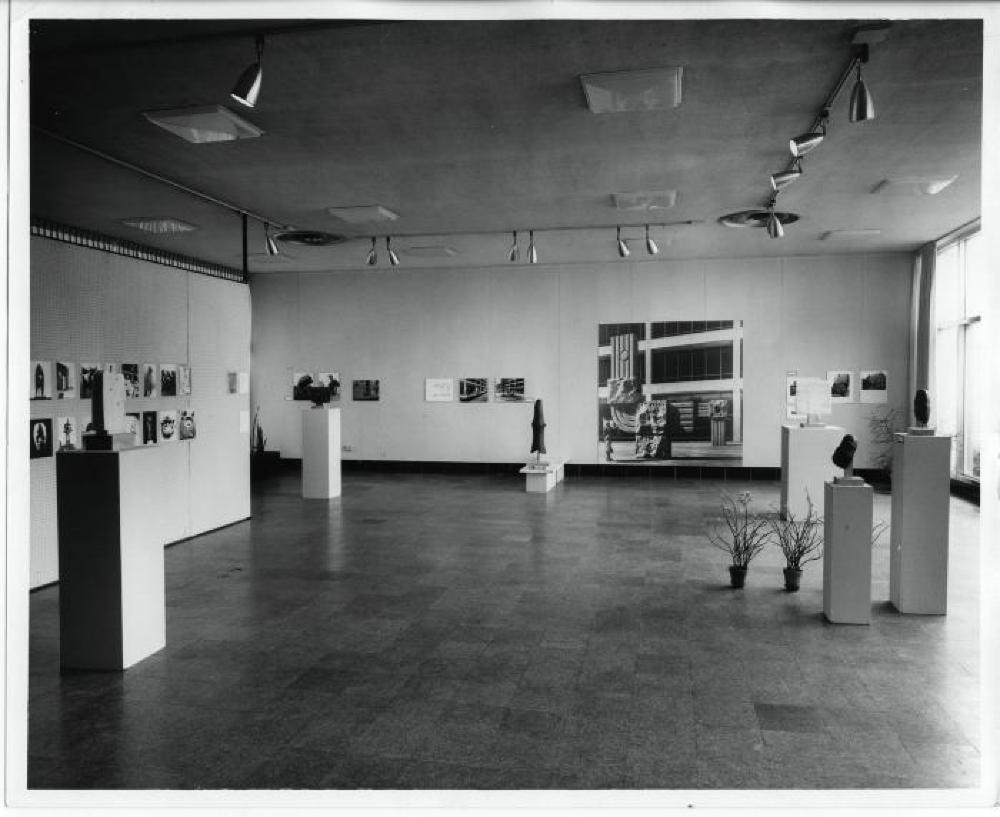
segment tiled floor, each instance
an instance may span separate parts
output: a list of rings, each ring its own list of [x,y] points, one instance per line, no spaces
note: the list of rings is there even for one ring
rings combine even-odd
[[[283,475],[255,493],[252,520],[167,549],[167,648],[122,674],[59,673],[58,587],[31,595],[29,788],[652,788],[881,788],[966,787],[978,784],[978,509],[960,500],[952,500],[948,616],[899,616],[888,606],[888,540],[876,545],[873,562],[873,616],[871,626],[833,626],[822,620],[822,563],[808,564],[799,594],[784,593],[777,552],[767,552],[753,564],[744,590],[729,589],[724,556],[705,542],[705,522],[716,515],[720,483],[570,478],[549,495],[525,494],[521,478],[497,476],[346,475],[341,499],[302,501],[296,474]],[[727,483],[731,492],[748,488],[762,510],[778,502],[776,483]],[[889,495],[876,495],[876,518],[889,519]]]

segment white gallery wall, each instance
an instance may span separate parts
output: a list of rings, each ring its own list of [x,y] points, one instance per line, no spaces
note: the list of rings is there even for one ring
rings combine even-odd
[[[126,400],[126,412],[172,409],[194,411],[197,427],[196,439],[157,445],[158,465],[171,475],[164,495],[148,497],[150,524],[160,525],[164,545],[250,516],[249,463],[249,433],[240,431],[240,411],[249,412],[249,396],[229,393],[228,372],[250,370],[250,292],[244,285],[33,236],[31,240],[31,360],[103,363],[188,363],[191,367],[192,393],[188,396]],[[56,455],[30,461],[31,503],[30,581],[32,588],[58,579],[56,496]],[[31,418],[52,417],[54,441],[58,439],[57,416],[75,416],[81,431],[91,419],[90,400],[75,399],[31,400]],[[30,396],[28,371],[23,376],[25,397]]]
[[[597,346],[599,323],[731,319],[744,321],[744,466],[780,467],[780,427],[785,418],[785,372],[825,378],[827,370],[885,369],[888,373],[888,402],[908,418],[907,376],[911,259],[908,254],[854,255],[727,260],[615,262],[582,266],[513,265],[465,271],[389,268],[353,273],[274,273],[253,275],[253,369],[251,399],[267,436],[267,448],[288,459],[301,457],[301,412],[310,404],[290,399],[294,372],[339,371],[342,379],[342,438],[344,459],[477,462],[515,462],[525,459],[530,447],[531,404],[458,403],[442,403],[424,402],[424,378],[525,377],[527,397],[544,399],[547,450],[578,463],[598,463]],[[870,466],[873,452],[866,418],[874,407],[868,403],[835,404],[829,423],[846,427],[859,441],[856,466]],[[380,379],[382,392],[378,403],[351,400],[351,380]]]

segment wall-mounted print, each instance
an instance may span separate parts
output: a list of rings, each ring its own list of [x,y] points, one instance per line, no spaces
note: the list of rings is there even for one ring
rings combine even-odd
[[[487,378],[462,378],[459,382],[459,401],[463,403],[476,402],[487,402],[489,391]]]
[[[97,373],[102,370],[99,364],[83,362],[80,365],[80,399],[91,399],[93,395],[93,387]]]
[[[191,383],[191,367],[186,364],[178,364],[178,395],[188,396],[192,394]]]
[[[331,402],[341,400],[341,378],[339,372],[319,372],[316,376],[316,385],[329,389]]]
[[[163,410],[158,413],[158,429],[161,442],[172,442],[178,440],[178,414],[177,410]]]
[[[179,438],[182,440],[190,440],[196,438],[196,433],[195,412],[189,409],[187,410],[181,410],[179,422]]]
[[[525,383],[524,378],[496,378],[494,388],[495,400],[499,402],[525,402]]]
[[[156,411],[144,411],[142,414],[142,445],[156,444],[158,441],[158,417]]]
[[[160,395],[163,397],[172,397],[177,395],[177,364],[164,363],[160,365]]]
[[[295,372],[293,375],[293,387],[292,396],[293,400],[310,400],[309,391],[310,387],[316,384],[312,373],[302,372]]]
[[[133,435],[133,444],[137,446],[142,445],[142,426],[141,413],[135,412],[131,412],[125,414],[125,430]]]
[[[743,442],[743,375],[742,370],[743,322],[738,320],[696,320],[599,324],[598,331],[598,457],[601,462],[650,465],[665,464],[733,465],[742,462]]]
[[[860,375],[860,403],[887,403],[887,370],[879,370],[861,370]]]
[[[797,409],[797,402],[798,382],[799,378],[797,374],[787,373],[785,381],[785,415],[787,420],[796,421],[803,419],[803,415],[800,415]]]
[[[52,434],[52,422],[51,418],[38,419],[34,418],[30,420],[30,458],[32,459],[52,456],[53,447]]]
[[[139,368],[139,363],[122,363],[122,373],[124,377],[125,387],[125,399],[135,399],[140,397],[141,391]]]
[[[844,370],[831,370],[827,372],[827,379],[830,389],[831,402],[836,403],[841,403],[854,402],[854,393],[853,393],[855,378],[852,372]]]
[[[52,361],[32,361],[30,375],[30,389],[31,399],[39,400],[52,398],[53,390]]]
[[[55,430],[57,439],[58,451],[70,451],[78,449],[80,445],[79,430],[75,416],[57,417]]]
[[[158,396],[159,378],[158,366],[154,363],[142,363],[142,396],[145,398],[154,398]]]
[[[425,402],[454,402],[454,380],[451,378],[425,378]]]
[[[378,401],[380,398],[380,381],[376,379],[374,380],[354,380],[352,383],[352,396],[354,401]]]
[[[55,381],[56,391],[59,399],[73,399],[77,397],[77,385],[76,364],[72,362],[62,361],[55,361]]]

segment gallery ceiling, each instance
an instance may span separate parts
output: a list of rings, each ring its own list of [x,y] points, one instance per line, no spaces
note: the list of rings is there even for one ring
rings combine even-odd
[[[777,209],[800,215],[778,240],[764,230],[724,226],[718,219],[728,213],[767,206],[770,176],[789,165],[788,139],[808,129],[851,58],[854,34],[876,20],[363,21],[78,21],[34,20],[31,27],[31,215],[235,267],[243,264],[240,216],[125,164],[241,208],[281,228],[329,232],[345,239],[324,248],[280,243],[280,256],[266,255],[264,225],[249,219],[249,267],[252,272],[355,270],[365,268],[372,235],[377,236],[378,267],[387,267],[386,234],[404,269],[505,266],[515,228],[523,265],[532,228],[540,263],[643,263],[663,259],[720,258],[909,250],[979,216],[983,26],[976,20],[893,20],[875,39],[862,73],[873,97],[877,118],[860,124],[847,121],[853,75],[832,106],[826,140],[803,159],[803,176],[779,195]],[[598,114],[590,112],[580,75],[680,67],[681,97],[677,107]],[[262,132],[257,138],[193,144],[153,124],[144,113],[192,107],[223,106]],[[238,76],[254,59],[257,34],[264,34],[262,88],[255,108],[240,106],[228,96]],[[395,221],[351,223],[329,213],[330,208],[373,205],[397,213]],[[122,223],[134,218],[177,219],[196,229],[162,234],[143,233]],[[646,210],[616,207],[614,195],[660,194],[661,206]],[[621,260],[615,241],[619,224],[632,255]],[[661,252],[650,257],[644,243],[646,223]]]

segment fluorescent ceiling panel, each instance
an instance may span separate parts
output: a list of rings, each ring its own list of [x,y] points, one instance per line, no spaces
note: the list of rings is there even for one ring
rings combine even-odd
[[[403,255],[421,258],[426,258],[430,259],[437,258],[441,259],[455,257],[458,253],[454,248],[447,246],[410,246],[402,249]]]
[[[392,222],[398,220],[398,214],[388,208],[378,204],[372,205],[336,207],[328,207],[328,213],[341,221],[352,224],[369,224],[383,222]]]
[[[682,96],[682,66],[667,68],[660,68],[581,75],[580,80],[590,110],[597,114],[670,109],[680,105]]]
[[[189,232],[196,229],[195,225],[173,218],[133,217],[124,219],[122,223],[132,228],[155,234],[169,234]]]
[[[146,112],[142,114],[152,123],[192,143],[199,144],[260,137],[263,131],[225,107],[216,105]]]
[[[677,190],[665,190],[661,191],[641,191],[617,193],[612,194],[613,205],[619,210],[632,211],[654,211],[670,209],[675,205],[677,198]]]

